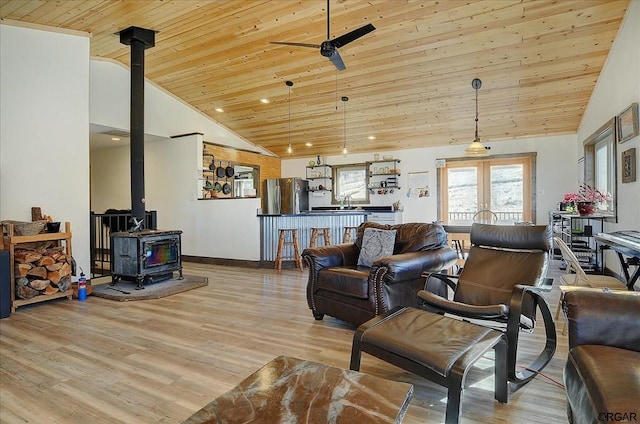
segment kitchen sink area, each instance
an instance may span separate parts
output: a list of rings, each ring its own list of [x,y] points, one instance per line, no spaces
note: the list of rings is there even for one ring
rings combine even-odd
[[[311,213],[334,212],[394,212],[393,206],[352,206],[350,207],[345,207],[341,209],[340,207],[312,207],[312,210],[306,212]]]

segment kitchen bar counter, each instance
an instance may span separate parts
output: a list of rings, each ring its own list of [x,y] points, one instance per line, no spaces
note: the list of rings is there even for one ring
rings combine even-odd
[[[331,240],[333,244],[341,243],[345,226],[357,226],[366,221],[370,211],[345,210],[339,211],[313,211],[296,214],[258,214],[260,225],[260,261],[262,266],[270,266],[275,259],[277,248],[278,230],[282,228],[293,228],[298,229],[298,238],[300,251],[308,247],[312,227],[330,227]]]

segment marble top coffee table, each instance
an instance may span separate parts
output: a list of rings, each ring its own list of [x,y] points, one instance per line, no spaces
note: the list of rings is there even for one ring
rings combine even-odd
[[[285,356],[279,356],[245,379],[237,386],[208,404],[187,419],[183,424],[210,423],[222,424],[245,423],[284,424],[365,423],[369,424],[384,423],[401,423],[413,393],[413,388],[411,384],[387,380],[361,373]]]

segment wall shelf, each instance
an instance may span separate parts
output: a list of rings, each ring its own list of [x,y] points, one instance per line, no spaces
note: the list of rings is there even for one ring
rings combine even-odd
[[[306,166],[305,171],[305,179],[309,181],[309,192],[316,192],[321,191],[332,192],[332,166],[324,164],[322,165]]]
[[[399,184],[399,178],[401,174],[399,166],[401,160],[397,159],[392,159],[388,160],[380,160],[367,162],[367,187],[371,195],[380,195],[393,194],[401,188]]]

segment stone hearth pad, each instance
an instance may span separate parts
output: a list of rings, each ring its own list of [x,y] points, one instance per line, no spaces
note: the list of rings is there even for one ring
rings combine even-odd
[[[112,300],[123,301],[142,300],[157,299],[208,285],[208,278],[205,277],[185,275],[181,281],[177,277],[170,279],[145,285],[144,289],[136,290],[137,283],[120,280],[116,285],[102,284],[93,286],[93,295]]]

